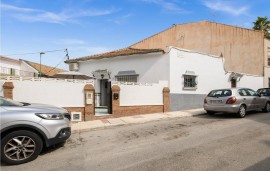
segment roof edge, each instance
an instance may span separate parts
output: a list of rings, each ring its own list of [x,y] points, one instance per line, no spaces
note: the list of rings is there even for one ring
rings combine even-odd
[[[103,53],[99,54],[77,58],[72,59],[64,61],[66,63],[72,63],[82,61],[86,61],[94,59],[101,59],[108,58],[112,58],[120,56],[128,56],[140,54],[145,54],[161,52],[164,54],[166,52],[162,49],[140,49],[128,47],[129,48],[124,48],[113,51]],[[123,50],[127,50],[125,49],[140,50],[145,50],[149,52],[138,52],[130,54],[123,54],[107,55],[106,54],[114,52],[117,52]],[[100,57],[95,58],[93,57],[99,55],[104,55],[106,56]],[[151,51],[152,50],[154,51]]]

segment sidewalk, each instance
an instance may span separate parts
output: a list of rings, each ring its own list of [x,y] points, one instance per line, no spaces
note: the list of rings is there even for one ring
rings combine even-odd
[[[86,130],[97,128],[103,128],[111,126],[124,125],[131,124],[142,123],[159,120],[169,118],[176,118],[192,116],[204,114],[206,112],[202,109],[193,109],[191,110],[187,110],[172,112],[163,113],[145,114],[141,115],[129,116],[117,118],[113,118],[97,120],[89,121],[84,122],[72,123],[71,128],[72,126],[72,132],[76,132]]]

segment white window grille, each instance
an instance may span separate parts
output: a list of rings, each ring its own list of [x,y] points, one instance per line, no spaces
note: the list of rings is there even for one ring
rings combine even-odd
[[[139,76],[134,70],[132,71],[119,71],[117,75],[115,75],[115,80],[121,82],[137,82],[138,80],[138,76]]]
[[[185,72],[187,73],[183,74],[184,82],[184,87],[182,88],[187,89],[196,89],[197,87],[197,75],[195,75],[195,72],[191,71],[187,71]]]

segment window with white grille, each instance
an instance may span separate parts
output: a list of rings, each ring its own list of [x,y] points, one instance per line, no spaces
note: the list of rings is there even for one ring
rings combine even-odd
[[[129,70],[131,71],[119,71],[117,75],[115,75],[115,80],[121,82],[136,82],[138,81],[138,77],[139,75],[133,70]]]
[[[116,77],[116,81],[123,82],[137,82],[137,77],[139,76],[131,76],[127,75],[125,76],[118,76]]]
[[[184,87],[182,88],[187,89],[196,89],[197,87],[197,75],[195,75],[195,72],[191,71],[187,71],[185,72],[187,73],[183,74],[184,82]]]
[[[184,87],[187,88],[193,88],[197,87],[196,78],[196,76],[186,75],[184,75]]]

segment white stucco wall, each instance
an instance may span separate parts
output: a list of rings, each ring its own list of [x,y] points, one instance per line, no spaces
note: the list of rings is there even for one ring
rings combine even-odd
[[[1,60],[0,65],[2,67],[8,68],[12,68],[15,69],[20,70],[20,64],[18,60],[18,62],[14,62],[5,60]]]
[[[156,83],[160,80],[167,80],[168,82],[169,76],[169,61],[168,54],[164,54],[156,53],[154,54],[135,55],[125,56],[121,56],[112,58],[108,58],[93,60],[91,60],[83,62],[79,62],[79,72],[84,73],[88,75],[92,75],[92,72],[98,70],[102,70],[107,69],[112,72],[111,73],[111,77],[114,78],[114,76],[118,74],[119,71],[122,71],[135,70],[138,75],[139,73],[139,77],[138,82]]]
[[[163,105],[163,88],[167,86],[168,86],[166,82],[164,85],[164,81],[163,83],[147,85],[119,85],[120,89],[120,106],[135,106],[154,105]]]
[[[223,66],[223,59],[219,57],[215,57],[190,51],[173,48],[172,47],[169,53],[170,55],[170,92],[180,94],[206,94],[210,92],[210,91],[214,89],[227,88],[231,88],[231,82],[229,81],[229,77],[230,73],[226,73]],[[259,76],[244,75],[238,83],[237,81],[237,87],[246,87],[256,89],[263,87],[263,77]],[[187,71],[194,71],[197,76],[198,85],[196,90],[183,90],[184,80],[183,75]]]
[[[10,60],[1,60],[0,63],[1,69],[1,73],[10,74],[10,69],[12,69],[10,68],[15,69],[15,75],[19,75],[20,66],[20,62],[15,60],[14,61],[12,60],[8,61]]]
[[[84,107],[84,89],[85,83],[76,83],[59,81],[30,81],[24,80],[26,81],[13,81],[14,86],[13,95],[13,99],[17,101],[36,103],[48,104],[61,107]]]

